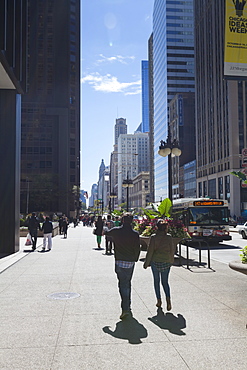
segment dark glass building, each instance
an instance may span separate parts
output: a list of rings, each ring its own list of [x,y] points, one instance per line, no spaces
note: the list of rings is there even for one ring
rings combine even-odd
[[[80,185],[80,0],[37,0],[29,2],[28,37],[28,79],[27,94],[23,97],[22,108],[21,168],[21,212],[28,213],[35,211],[60,212],[64,213],[68,216],[74,216],[76,211],[79,207],[79,199],[72,190]]]
[[[26,88],[27,52],[27,5],[28,1],[23,0],[21,1],[14,0],[10,1],[0,1],[0,167],[1,171],[0,186],[1,201],[0,204],[1,224],[0,241],[0,257],[13,253],[19,250],[19,238],[20,208],[19,203],[20,185],[20,146],[21,124],[21,94],[25,93]]]
[[[141,131],[144,132],[149,132],[149,62],[145,60],[143,60],[141,64],[142,70],[142,127]]]
[[[216,3],[209,0],[195,0],[194,4],[195,14],[195,44],[196,66],[196,136],[197,182],[197,195],[228,200],[231,216],[241,216],[247,219],[247,190],[237,177],[231,175],[231,171],[246,171],[241,154],[247,147],[247,82],[241,79],[227,80],[224,76],[224,52],[225,0],[220,0]]]

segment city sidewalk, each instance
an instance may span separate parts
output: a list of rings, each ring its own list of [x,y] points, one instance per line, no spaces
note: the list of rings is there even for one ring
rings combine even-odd
[[[151,369],[155,370],[164,369],[218,369],[245,369],[247,361],[247,277],[230,269],[228,265],[211,260],[211,269],[198,266],[196,262],[198,255],[191,251],[191,269],[176,265],[171,268],[170,281],[173,309],[167,313],[165,309],[157,311],[152,278],[150,269],[144,271],[141,260],[136,265],[132,285],[132,305],[133,317],[122,321],[118,318],[121,312],[116,277],[114,271],[114,257],[105,255],[103,250],[96,250],[96,241],[91,228],[84,227],[80,224],[77,228],[69,227],[67,240],[60,235],[53,238],[53,249],[49,252],[43,253],[22,251],[18,253],[22,258],[2,269],[0,264],[0,306],[1,326],[0,349],[0,369],[50,370],[61,369],[104,370]],[[145,257],[145,252],[141,252],[140,260]]]

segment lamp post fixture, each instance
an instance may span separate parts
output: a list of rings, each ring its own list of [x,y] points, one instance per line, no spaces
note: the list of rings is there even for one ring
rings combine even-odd
[[[171,157],[180,156],[182,152],[179,146],[179,144],[177,140],[175,138],[172,142],[169,127],[168,129],[168,133],[167,140],[165,141],[161,140],[160,143],[158,154],[163,157],[168,157],[168,195],[172,203],[172,166]]]
[[[117,196],[116,193],[112,192],[110,194],[110,214],[111,212],[111,201],[113,205],[112,211],[113,210],[114,212],[114,199],[118,197]]]
[[[133,187],[134,185],[132,180],[131,179],[130,180],[127,172],[127,174],[127,179],[123,180],[122,186],[125,188],[126,188],[127,192],[126,196],[127,198],[127,213],[129,210],[129,188]]]

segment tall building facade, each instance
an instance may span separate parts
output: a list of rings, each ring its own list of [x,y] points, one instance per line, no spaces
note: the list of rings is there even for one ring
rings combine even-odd
[[[110,176],[109,172],[110,170],[110,166],[105,166],[104,162],[103,158],[99,169],[99,177],[97,189],[98,195],[98,205],[101,212],[103,214],[105,208],[108,207],[109,202]]]
[[[114,143],[116,147],[118,144],[118,139],[121,133],[122,134],[127,134],[127,128],[126,119],[124,118],[117,118],[116,121],[114,129]],[[117,147],[116,150],[117,152]]]
[[[148,133],[135,132],[134,134],[120,134],[118,141],[118,149],[120,154],[118,154],[118,204],[121,204],[125,198],[125,193],[122,187],[123,180],[128,179],[132,179],[136,177],[140,172],[144,172],[149,171],[149,137]]]
[[[97,184],[93,184],[91,190],[91,194],[89,198],[89,207],[94,207],[95,203],[95,202],[97,199],[98,190],[98,186]]]
[[[172,198],[176,199],[181,197],[185,197],[184,186],[184,181],[188,182],[187,176],[191,177],[190,185],[194,184],[194,189],[193,196],[195,197],[196,185],[194,176],[193,181],[192,180],[193,174],[181,169],[181,167],[191,168],[187,164],[196,160],[196,149],[195,126],[195,94],[191,92],[176,94],[173,99],[169,103],[169,122],[171,141],[175,140],[179,140],[179,143],[182,155],[171,158],[171,171],[172,193]],[[186,175],[186,179],[184,178],[184,174]]]
[[[141,64],[142,76],[142,118],[141,131],[144,132],[149,132],[149,62],[145,60],[143,60]]]
[[[126,119],[124,118],[117,118],[116,121],[114,128],[114,149],[112,153],[111,152],[110,163],[110,193],[111,193],[117,196],[118,192],[118,166],[119,154],[122,151],[118,149],[118,139],[121,134],[127,134],[127,128]],[[115,198],[113,198],[112,202],[117,202]]]
[[[153,33],[152,33],[148,41],[148,51],[149,73],[149,137],[150,157],[149,161],[150,169],[150,181],[149,185],[150,197],[150,202],[154,202],[155,201],[154,190],[154,99],[153,78]]]
[[[0,1],[0,155],[1,167],[0,190],[1,198],[0,207],[1,221],[0,244],[0,257],[14,253],[19,250],[20,204],[20,151],[21,129],[21,104],[22,96],[26,91],[27,65],[27,16],[28,0],[19,1]]]
[[[168,104],[175,94],[186,92],[195,92],[194,79],[194,32],[193,1],[181,1],[177,0],[171,1],[155,0],[154,4],[153,19],[153,65],[154,87],[154,175],[155,201],[168,197],[168,163],[167,159],[159,156],[158,151],[161,140],[166,140],[168,134],[169,114]]]
[[[74,186],[80,187],[80,0],[38,0],[29,3],[28,56],[28,93],[23,97],[22,112],[21,168],[22,189],[21,194],[21,211],[26,212],[26,194],[29,190],[29,204],[28,211],[41,211],[62,212],[69,216],[73,215],[78,205],[79,199],[75,199],[72,190]]]
[[[220,0],[216,3],[208,0],[195,0],[194,4],[195,8],[195,39],[196,61],[196,130],[197,144],[196,148],[197,166],[197,195],[228,200],[231,215],[247,217],[247,192],[238,179],[230,174],[231,171],[237,171],[241,169],[241,155],[242,149],[247,148],[247,83],[242,80],[225,80],[223,68],[224,64],[224,18],[225,0]]]

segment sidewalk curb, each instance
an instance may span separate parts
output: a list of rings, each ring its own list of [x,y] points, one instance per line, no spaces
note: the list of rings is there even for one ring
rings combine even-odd
[[[19,250],[19,251],[15,253],[8,256],[4,257],[1,259],[0,260],[0,274],[7,270],[8,268],[12,266],[19,261],[30,254],[34,252],[31,249],[29,252],[25,252],[24,254],[23,250]],[[37,246],[36,251],[38,251],[38,248],[42,247],[42,244],[41,244]]]

